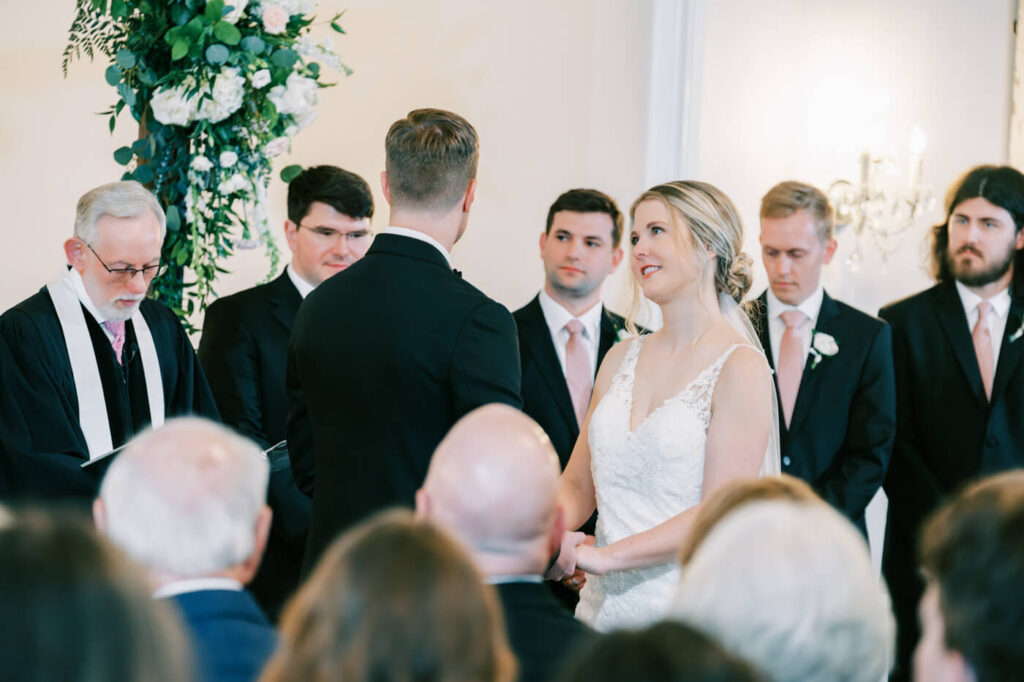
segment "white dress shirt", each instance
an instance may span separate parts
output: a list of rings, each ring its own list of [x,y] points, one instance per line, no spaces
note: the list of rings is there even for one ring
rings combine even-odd
[[[304,279],[296,273],[293,267],[290,264],[285,268],[289,278],[298,291],[302,299],[304,299],[314,290],[315,286]]]
[[[588,354],[592,376],[596,373],[598,352],[600,339],[600,326],[603,307],[600,301],[578,317],[574,316],[560,304],[542,290],[539,295],[539,302],[551,335],[558,359],[564,376],[566,372],[566,348],[571,334],[565,329],[565,325],[573,319],[577,319],[584,325],[583,336],[583,341]]]
[[[398,235],[415,239],[428,243],[437,249],[443,256],[450,268],[451,266],[451,261],[449,252],[436,240],[431,236],[419,231],[407,228],[392,226],[388,226],[380,234],[391,234]]]
[[[221,590],[240,591],[244,589],[242,584],[236,580],[224,577],[210,576],[212,577],[202,577],[177,581],[166,584],[154,591],[153,598],[158,599],[171,597],[181,594],[205,590]]]
[[[778,359],[782,336],[785,331],[785,324],[781,318],[781,314],[789,310],[797,309],[804,313],[809,321],[797,330],[803,349],[803,362],[806,363],[812,338],[812,333],[816,326],[824,295],[823,286],[819,284],[818,288],[799,305],[795,306],[781,302],[769,288],[767,292],[767,312],[770,344],[774,367],[778,367]]]
[[[995,372],[998,361],[1001,345],[1006,327],[1009,309],[1012,302],[1008,287],[986,301],[992,305],[988,318],[988,324],[993,350],[993,372]],[[974,327],[977,323],[979,316],[978,304],[984,300],[960,282],[956,280],[956,287],[965,311],[969,332],[973,333]]]

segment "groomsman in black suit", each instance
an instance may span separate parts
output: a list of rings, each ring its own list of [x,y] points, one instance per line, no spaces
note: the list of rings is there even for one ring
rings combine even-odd
[[[372,194],[365,180],[353,173],[330,165],[308,168],[290,182],[288,189],[288,217],[283,228],[293,258],[283,274],[270,282],[215,301],[208,309],[198,353],[225,423],[259,443],[265,449],[285,440],[287,417],[285,374],[289,336],[301,302],[317,285],[363,257],[371,242],[370,220],[374,209]],[[310,500],[297,489],[286,459],[271,461],[272,472],[268,500],[274,512],[273,526],[262,566],[249,588],[274,621],[289,596],[296,589],[310,516]]]
[[[587,411],[597,368],[625,325],[624,318],[604,308],[600,298],[602,281],[621,263],[623,253],[620,246],[624,218],[614,201],[604,193],[591,189],[572,189],[559,196],[549,209],[544,233],[540,237],[540,250],[545,272],[545,283],[540,293],[513,314],[518,328],[522,378],[523,411],[540,424],[551,440],[564,470],[579,434],[580,424]],[[556,593],[571,608],[578,599],[576,593],[585,580],[585,574],[578,572]],[[594,532],[592,518],[582,529],[590,534]],[[580,367],[581,380],[569,372]]]
[[[885,483],[889,504],[883,570],[893,598],[898,627],[897,647],[898,661],[892,680],[910,680],[910,658],[919,633],[916,610],[923,586],[915,559],[916,537],[923,519],[946,497],[977,476],[1024,466],[1024,341],[1024,255],[1024,175],[1010,167],[981,166],[970,171],[948,194],[947,220],[933,229],[932,265],[936,286],[883,308],[880,315],[892,325],[897,387],[897,432],[892,462]]]
[[[821,283],[822,267],[831,261],[835,251],[833,208],[822,191],[804,183],[789,181],[774,186],[762,199],[760,244],[770,287],[757,299],[760,314],[753,315],[758,334],[774,370],[779,404],[782,471],[806,480],[822,497],[850,519],[866,536],[865,509],[883,482],[890,458],[895,431],[895,390],[890,328],[886,323],[828,296]]]
[[[475,129],[461,116],[437,109],[419,109],[393,124],[386,137],[386,169],[382,176],[383,192],[391,207],[389,227],[378,235],[364,258],[313,291],[298,312],[290,345],[287,378],[289,406],[288,439],[296,482],[313,499],[311,527],[303,564],[308,572],[336,534],[380,508],[397,504],[411,505],[426,473],[432,452],[454,422],[477,406],[494,402],[520,407],[520,373],[515,324],[509,311],[465,281],[450,267],[449,251],[464,232],[475,196],[478,141]]]

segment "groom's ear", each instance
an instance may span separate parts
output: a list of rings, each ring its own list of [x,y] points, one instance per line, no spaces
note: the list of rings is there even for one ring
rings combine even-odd
[[[415,519],[418,521],[426,521],[429,517],[429,511],[430,501],[429,496],[425,490],[422,488],[415,493]]]

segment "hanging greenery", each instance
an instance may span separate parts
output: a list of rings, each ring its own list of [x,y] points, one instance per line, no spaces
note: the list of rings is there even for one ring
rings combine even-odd
[[[104,78],[119,94],[116,102],[105,114],[113,133],[118,117],[126,108],[140,128],[136,142],[113,152],[115,161],[127,167],[122,179],[134,179],[151,187],[166,210],[168,228],[162,255],[169,268],[153,285],[152,296],[170,306],[187,325],[189,316],[204,309],[215,295],[213,284],[223,261],[235,249],[264,245],[270,258],[270,277],[277,271],[278,252],[267,227],[266,198],[273,158],[289,150],[291,139],[315,118],[320,89],[328,85],[321,81],[321,64],[350,75],[328,41],[316,42],[309,33],[317,0],[156,0],[79,0],[63,58],[64,72],[71,59],[102,54],[111,60]],[[286,182],[300,169],[290,166],[281,173]],[[335,31],[342,33],[338,14],[328,22]]]

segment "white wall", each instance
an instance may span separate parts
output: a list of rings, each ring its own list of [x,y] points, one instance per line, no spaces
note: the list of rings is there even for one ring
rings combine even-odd
[[[508,306],[521,306],[540,287],[542,276],[537,244],[549,204],[566,188],[596,186],[626,205],[641,191],[646,110],[650,2],[524,0],[514,5],[437,0],[427,3],[396,0],[329,0],[321,3],[321,17],[348,8],[342,22],[349,36],[335,36],[335,47],[356,74],[323,92],[318,120],[298,137],[291,154],[278,160],[276,170],[290,164],[335,163],[363,175],[376,192],[375,229],[387,226],[387,207],[379,191],[384,136],[391,122],[420,106],[446,107],[464,115],[476,126],[481,138],[480,184],[468,234],[454,249],[453,260],[469,280]],[[0,88],[0,195],[6,210],[9,249],[0,272],[0,309],[5,309],[39,288],[62,264],[61,242],[70,235],[76,198],[92,186],[118,178],[122,170],[111,158],[112,151],[132,137],[131,120],[125,117],[112,140],[103,119],[92,114],[114,102],[114,92],[103,82],[103,64],[74,63],[67,80],[62,80],[58,63],[73,12],[71,0],[39,0],[29,3],[1,0],[5,20],[0,26]],[[242,252],[228,264],[234,272],[221,280],[221,294],[248,287],[265,275],[267,266],[262,250]],[[276,179],[270,193],[272,221],[279,225],[285,218],[285,186]],[[620,278],[605,291],[613,299],[622,284]]]

